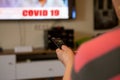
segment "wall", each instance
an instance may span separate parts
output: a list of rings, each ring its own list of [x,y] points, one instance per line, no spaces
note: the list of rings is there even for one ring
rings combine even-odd
[[[75,30],[75,40],[76,40],[84,36],[89,35],[93,35],[102,31],[94,31],[93,26],[93,0],[76,0],[77,15],[77,19],[76,20],[66,21],[0,21],[0,46],[1,46],[5,49],[12,49],[17,46],[28,46],[39,47],[43,48],[44,47],[44,43],[43,34],[45,33],[43,33],[45,29],[48,29],[52,27],[53,26],[64,26],[66,28],[70,28]],[[104,32],[103,30],[102,32]]]

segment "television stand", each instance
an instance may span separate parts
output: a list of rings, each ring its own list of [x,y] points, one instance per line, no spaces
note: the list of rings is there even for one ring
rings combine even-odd
[[[0,53],[0,66],[1,64],[0,71],[0,80],[15,80],[28,79],[45,78],[51,78],[51,79],[55,77],[62,77],[64,72],[64,67],[62,63],[58,60],[56,55],[55,52],[56,51],[48,50],[35,49],[35,50],[32,51],[34,52],[16,53],[15,54],[14,50],[6,50]]]

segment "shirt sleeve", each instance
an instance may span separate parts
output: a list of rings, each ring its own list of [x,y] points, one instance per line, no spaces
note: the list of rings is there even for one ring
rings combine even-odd
[[[113,31],[112,31],[104,34],[90,41],[86,42],[79,47],[76,54],[73,68],[72,69],[72,75],[71,73],[72,79],[70,80],[120,80],[120,74],[119,76],[120,72],[120,36],[117,34],[120,34],[120,29],[118,29]]]

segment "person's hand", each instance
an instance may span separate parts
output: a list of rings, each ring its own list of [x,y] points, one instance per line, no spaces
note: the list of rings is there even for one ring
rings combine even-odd
[[[57,48],[59,49],[56,49],[56,51],[58,58],[65,66],[65,67],[70,66],[72,66],[74,58],[74,54],[72,50],[73,49],[71,49],[68,47],[64,45],[62,45],[61,49]]]

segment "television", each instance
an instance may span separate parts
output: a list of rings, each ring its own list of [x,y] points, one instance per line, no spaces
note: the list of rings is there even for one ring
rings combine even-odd
[[[76,17],[75,1],[76,0],[0,0],[0,20],[62,20],[66,19],[64,20],[75,19]]]

